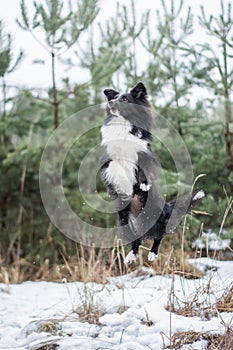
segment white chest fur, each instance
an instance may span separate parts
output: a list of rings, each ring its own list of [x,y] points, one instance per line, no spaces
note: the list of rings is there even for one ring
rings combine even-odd
[[[132,126],[127,120],[120,116],[117,116],[106,125],[103,126],[101,130],[102,134],[102,143],[107,149],[108,153],[112,159],[107,169],[105,174],[107,182],[113,184],[117,191],[124,194],[131,195],[133,191],[133,185],[136,183],[135,172],[137,166],[138,156],[138,152],[147,152],[147,141],[139,138],[130,133]]]

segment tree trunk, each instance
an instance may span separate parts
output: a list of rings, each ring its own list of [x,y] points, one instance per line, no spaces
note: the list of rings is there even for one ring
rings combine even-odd
[[[224,32],[225,41],[224,39],[223,43],[223,47],[224,71],[223,81],[224,89],[224,104],[225,124],[225,134],[226,152],[229,157],[229,160],[227,166],[230,171],[233,171],[233,148],[232,150],[233,144],[233,134],[230,129],[231,115],[231,108],[229,94],[228,76],[227,53],[227,49],[226,45],[227,39]]]
[[[2,104],[3,108],[2,106],[2,120],[4,124],[6,117],[6,103],[7,99],[6,92],[6,84],[5,77],[3,74],[2,79],[2,93],[3,97]],[[5,132],[3,134],[3,142],[4,146],[7,146],[9,142],[9,138],[7,136]]]
[[[8,207],[7,205],[9,196],[9,192],[5,192],[7,193],[4,193],[3,198],[1,204],[1,211],[2,215],[0,216],[2,216],[1,223],[1,228],[3,231],[6,227],[7,215],[7,211]]]
[[[53,98],[54,114],[54,129],[56,129],[59,125],[59,105],[57,97],[56,79],[55,74],[55,56],[54,52],[51,53],[52,59],[52,94]]]
[[[225,124],[226,122],[225,129],[225,136],[226,148],[226,152],[229,157],[228,168],[231,171],[233,171],[233,133],[230,129],[231,113],[231,107],[227,89],[225,92],[224,110],[225,108]]]
[[[4,120],[6,116],[6,83],[4,75],[2,77],[2,86],[3,102],[2,118]]]

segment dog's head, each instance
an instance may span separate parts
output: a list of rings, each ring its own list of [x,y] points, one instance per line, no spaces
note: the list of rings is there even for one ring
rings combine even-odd
[[[121,107],[121,103],[122,104],[130,103],[140,105],[147,107],[150,107],[150,104],[148,100],[148,96],[146,88],[142,82],[139,82],[135,87],[131,89],[129,93],[119,93],[118,91],[111,89],[106,89],[105,88],[104,93],[107,98],[108,102],[108,106],[112,112],[113,111],[123,108],[123,104]]]
[[[145,128],[146,129],[150,129],[151,121],[151,115],[150,104],[148,100],[148,96],[146,88],[142,82],[139,82],[136,86],[131,89],[129,93],[120,93],[113,89],[105,89],[104,93],[107,98],[107,109],[108,115],[113,117],[117,117],[121,116],[127,120],[133,125]]]

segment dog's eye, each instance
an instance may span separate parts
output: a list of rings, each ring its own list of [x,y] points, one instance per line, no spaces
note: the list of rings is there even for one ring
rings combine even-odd
[[[122,101],[128,101],[128,99],[126,95],[124,95],[121,97]]]

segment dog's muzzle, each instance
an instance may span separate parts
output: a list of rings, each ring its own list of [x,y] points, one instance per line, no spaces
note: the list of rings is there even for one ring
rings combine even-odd
[[[108,103],[110,108],[114,107],[115,105],[115,100],[110,100]]]
[[[110,100],[109,102],[108,100],[108,105],[112,113],[114,113],[118,112],[117,101],[115,100]]]

